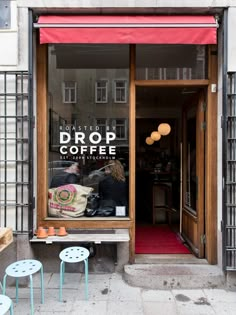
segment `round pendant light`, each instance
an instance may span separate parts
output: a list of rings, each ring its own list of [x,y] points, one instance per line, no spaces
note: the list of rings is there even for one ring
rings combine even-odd
[[[151,145],[155,142],[154,141],[151,137],[147,137],[146,140],[146,144]]]
[[[155,141],[159,141],[161,137],[161,134],[157,131],[153,131],[151,134],[151,139]]]
[[[169,134],[171,130],[171,128],[169,124],[167,123],[161,123],[158,127],[158,131],[161,135],[165,136]]]

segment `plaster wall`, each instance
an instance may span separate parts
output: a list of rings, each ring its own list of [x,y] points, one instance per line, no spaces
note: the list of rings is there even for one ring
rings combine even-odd
[[[11,1],[10,3],[11,19],[11,28],[7,29],[0,29],[0,42],[1,46],[0,53],[0,67],[3,67],[2,66],[7,68],[12,69],[12,67],[16,67],[18,63],[18,35],[17,14],[17,5],[16,1]]]

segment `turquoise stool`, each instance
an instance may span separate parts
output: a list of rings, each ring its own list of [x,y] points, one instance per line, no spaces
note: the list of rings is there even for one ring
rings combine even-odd
[[[13,305],[12,301],[8,296],[4,295],[0,295],[0,315],[2,315],[6,313],[6,312],[10,310],[10,315],[13,315]]]
[[[89,252],[86,248],[73,246],[74,247],[69,247],[65,249],[60,252],[59,256],[61,260],[60,267],[60,280],[59,297],[59,301],[62,301],[62,286],[64,282],[65,264],[66,263],[75,263],[79,262],[84,261],[85,269],[85,296],[87,300],[88,298],[88,262]]]
[[[3,280],[3,294],[7,293],[6,292],[6,282],[7,276],[14,277],[16,280],[16,303],[18,303],[18,282],[19,278],[29,276],[30,280],[30,294],[31,310],[31,314],[33,315],[34,313],[34,309],[33,288],[33,280],[32,275],[36,273],[40,270],[41,274],[41,302],[43,305],[44,301],[44,290],[43,271],[43,267],[42,263],[36,260],[33,260],[29,259],[27,260],[23,260],[17,261],[13,263],[6,268],[5,273]]]

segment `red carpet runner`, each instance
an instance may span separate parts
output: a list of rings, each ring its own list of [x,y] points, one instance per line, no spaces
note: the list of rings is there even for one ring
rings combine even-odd
[[[136,239],[135,250],[136,254],[190,254],[190,252],[186,246],[182,243],[177,234],[172,231],[168,226],[160,226],[136,226]]]

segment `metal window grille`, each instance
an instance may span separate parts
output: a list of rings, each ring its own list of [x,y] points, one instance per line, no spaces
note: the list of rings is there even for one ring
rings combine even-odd
[[[32,228],[32,199],[33,192],[32,163],[32,118],[30,105],[29,88],[29,77],[28,72],[20,71],[5,71],[0,73],[0,227],[11,227],[15,233],[28,233]]]
[[[226,122],[224,131],[225,135],[225,148],[224,152],[225,156],[224,158],[225,172],[224,170],[225,178],[225,184],[224,197],[225,199],[223,209],[224,235],[224,264],[226,270],[236,270],[236,73],[228,73],[227,78],[226,86],[227,90],[227,99],[225,103],[225,112]]]

